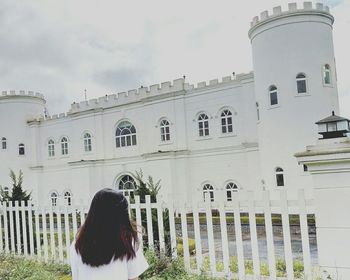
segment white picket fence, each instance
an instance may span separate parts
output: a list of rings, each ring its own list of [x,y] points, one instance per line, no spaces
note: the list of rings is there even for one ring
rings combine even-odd
[[[240,279],[264,279],[261,275],[257,228],[256,221],[256,215],[263,215],[267,246],[268,266],[270,279],[279,279],[276,275],[276,256],[273,231],[272,215],[277,214],[281,217],[283,233],[284,258],[286,263],[286,276],[287,280],[294,279],[292,250],[289,218],[291,214],[299,216],[302,247],[302,259],[304,266],[304,279],[311,279],[312,268],[311,263],[307,215],[314,213],[313,199],[306,199],[303,189],[292,195],[288,194],[285,190],[271,192],[267,191],[255,192],[249,192],[241,191],[233,194],[232,201],[225,201],[219,197],[218,201],[210,202],[208,198],[205,202],[195,200],[191,203],[164,201],[159,197],[156,202],[152,202],[150,197],[146,196],[145,202],[140,203],[140,197],[136,196],[134,203],[130,204],[130,212],[138,225],[142,225],[142,218],[146,217],[147,223],[143,225],[145,233],[139,232],[139,239],[145,242],[140,245],[158,248],[162,251],[170,249],[174,258],[178,257],[177,243],[180,235],[184,250],[181,252],[185,266],[190,271],[196,273],[201,272],[204,262],[209,262],[209,273],[213,276],[223,276],[230,279],[234,276]],[[7,203],[0,204],[0,252],[11,253],[38,258],[44,261],[56,261],[67,262],[69,258],[68,254],[70,245],[79,227],[84,221],[88,210],[87,206],[80,205],[68,206],[44,207],[16,201],[14,205]],[[241,219],[244,215],[248,216],[253,268],[253,275],[246,275]],[[234,220],[234,230],[236,252],[229,251],[229,236],[227,218]],[[191,254],[189,250],[189,239],[188,230],[189,226],[193,227],[195,244],[195,249]],[[230,272],[230,260],[231,256],[236,256],[238,264],[238,273]],[[215,246],[214,235],[219,233],[221,237],[220,253]],[[221,255],[222,270],[217,270],[217,255]],[[219,222],[219,229],[215,229],[213,222],[213,214]],[[203,251],[204,238],[208,243],[207,253]],[[169,214],[168,224],[164,219],[166,216],[165,209]],[[152,223],[152,215],[157,217]],[[155,232],[160,236],[155,240]]]

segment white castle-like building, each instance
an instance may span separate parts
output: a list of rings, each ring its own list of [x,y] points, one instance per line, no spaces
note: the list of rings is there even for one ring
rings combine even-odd
[[[286,11],[276,6],[271,13],[266,11],[253,19],[249,32],[252,48],[254,71],[247,74],[240,74],[191,85],[183,78],[150,86],[72,104],[69,112],[45,117],[45,99],[40,93],[3,91],[0,97],[0,156],[1,160],[0,185],[10,187],[9,169],[23,170],[25,187],[32,191],[33,198],[43,204],[55,204],[59,201],[87,200],[101,187],[110,187],[130,192],[134,184],[133,173],[141,168],[146,178],[149,174],[156,180],[161,179],[161,192],[163,196],[189,201],[194,197],[202,198],[204,193],[209,193],[211,199],[215,201],[217,190],[227,190],[226,197],[230,201],[232,191],[283,188],[306,188],[311,186],[311,179],[304,167],[297,164],[294,154],[305,149],[306,144],[313,143],[318,132],[315,122],[329,115],[333,111],[339,113],[336,70],[332,33],[334,19],[327,6],[305,2],[301,8],[292,2]]]

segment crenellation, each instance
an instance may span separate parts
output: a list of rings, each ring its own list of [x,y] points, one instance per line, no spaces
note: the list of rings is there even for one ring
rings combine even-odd
[[[304,2],[303,5],[303,9],[306,10],[312,10],[313,8],[312,2]]]
[[[276,6],[278,7],[274,7],[273,10],[273,15],[276,16],[281,14],[282,12],[282,7],[280,6]]]
[[[260,18],[261,21],[266,19],[270,16],[269,15],[268,11],[263,11],[262,13],[261,11]]]
[[[171,83],[172,82],[169,81],[161,83],[161,92],[164,93],[171,91]]]
[[[209,85],[217,85],[218,83],[218,79],[213,79],[209,81]]]
[[[141,87],[138,89],[138,93],[140,96],[145,95],[148,93],[148,87]]]
[[[173,88],[172,86],[173,90],[171,91],[179,91],[184,89],[184,79],[182,78],[178,78],[180,79],[173,80]]]
[[[289,3],[288,6],[288,10],[289,12],[293,12],[297,11],[297,3]]]
[[[206,83],[204,80],[203,82],[199,82],[197,85],[197,88],[201,88],[206,87]]]
[[[44,95],[40,93],[36,92],[35,94],[33,91],[29,91],[27,92],[24,90],[20,90],[16,92],[15,90],[12,90],[8,91],[3,91],[1,92],[1,96],[5,97],[6,96],[19,96],[24,97],[26,96],[39,98],[45,100]]]
[[[80,102],[71,104],[70,114],[93,109],[102,108],[107,108],[111,107],[125,104],[137,101],[152,96],[156,96],[165,94],[184,90],[188,92],[198,88],[212,87],[218,85],[222,83],[236,82],[240,82],[240,78],[245,79],[247,75],[251,75],[251,73],[247,74],[242,74],[238,79],[231,76],[222,77],[221,81],[218,79],[212,79],[208,83],[204,81],[197,84],[197,87],[191,84],[185,82],[185,78],[180,78],[172,81],[174,82],[167,81],[160,84],[154,84],[148,87],[143,86],[137,89],[133,89],[125,92],[120,92],[116,94],[112,94]]]
[[[159,93],[160,89],[160,88],[159,84],[153,84],[155,85],[151,85],[150,88],[150,94],[153,95],[157,95]]]
[[[324,10],[324,6],[323,3],[316,3],[316,9],[318,10],[322,10],[320,11]]]
[[[329,7],[321,3],[317,3],[313,4],[313,2],[307,1],[302,3],[302,7],[298,9],[298,7],[297,3],[289,3],[288,5],[288,9],[284,12],[281,6],[274,7],[271,14],[270,15],[268,11],[262,11],[264,12],[260,13],[260,17],[258,16],[253,17],[252,21],[251,22],[251,28],[252,28],[264,21],[290,13],[302,12],[309,11],[313,11],[327,13],[329,14],[330,10]]]
[[[222,77],[222,82],[224,83],[232,81],[232,77],[230,76],[224,76],[226,77]]]

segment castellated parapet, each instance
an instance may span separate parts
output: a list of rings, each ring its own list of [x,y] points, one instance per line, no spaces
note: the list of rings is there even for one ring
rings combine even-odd
[[[182,78],[174,80],[172,83],[169,81],[147,87],[141,87],[137,89],[130,90],[126,92],[122,92],[115,94],[106,95],[101,97],[79,102],[80,103],[73,103],[69,112],[68,115],[78,113],[85,111],[108,108],[129,104],[163,96],[165,97],[172,94],[181,93],[186,94],[196,90],[210,89],[215,86],[221,86],[230,83],[239,83],[253,77],[253,73],[251,72],[247,74],[240,74],[234,77],[230,76],[223,77],[220,81],[217,79],[210,80],[209,83],[205,82],[200,82],[195,86],[185,82],[185,79]],[[61,114],[54,118],[60,118]],[[53,115],[51,119],[55,117]]]
[[[18,91],[11,90],[9,91],[2,91],[1,96],[0,94],[0,99],[3,98],[20,97],[32,97],[42,99],[44,102],[45,100],[44,95],[40,93],[31,91],[26,91],[22,90]]]
[[[325,15],[332,19],[332,23],[334,20],[333,16],[330,13],[329,7],[321,3],[304,2],[302,7],[298,7],[297,3],[288,3],[288,10],[283,11],[281,6],[273,7],[272,14],[267,11],[263,11],[259,16],[254,17],[250,25],[249,37],[253,31],[258,27],[264,24],[273,20],[298,14],[302,15],[303,14],[312,14]]]

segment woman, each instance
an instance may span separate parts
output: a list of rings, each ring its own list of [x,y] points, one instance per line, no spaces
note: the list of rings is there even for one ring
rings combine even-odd
[[[103,189],[96,193],[93,199],[85,222],[79,230],[75,240],[70,249],[70,258],[72,273],[72,280],[136,280],[149,267],[139,246],[137,233],[130,221],[128,211],[128,204],[126,199],[122,193],[109,189]]]

